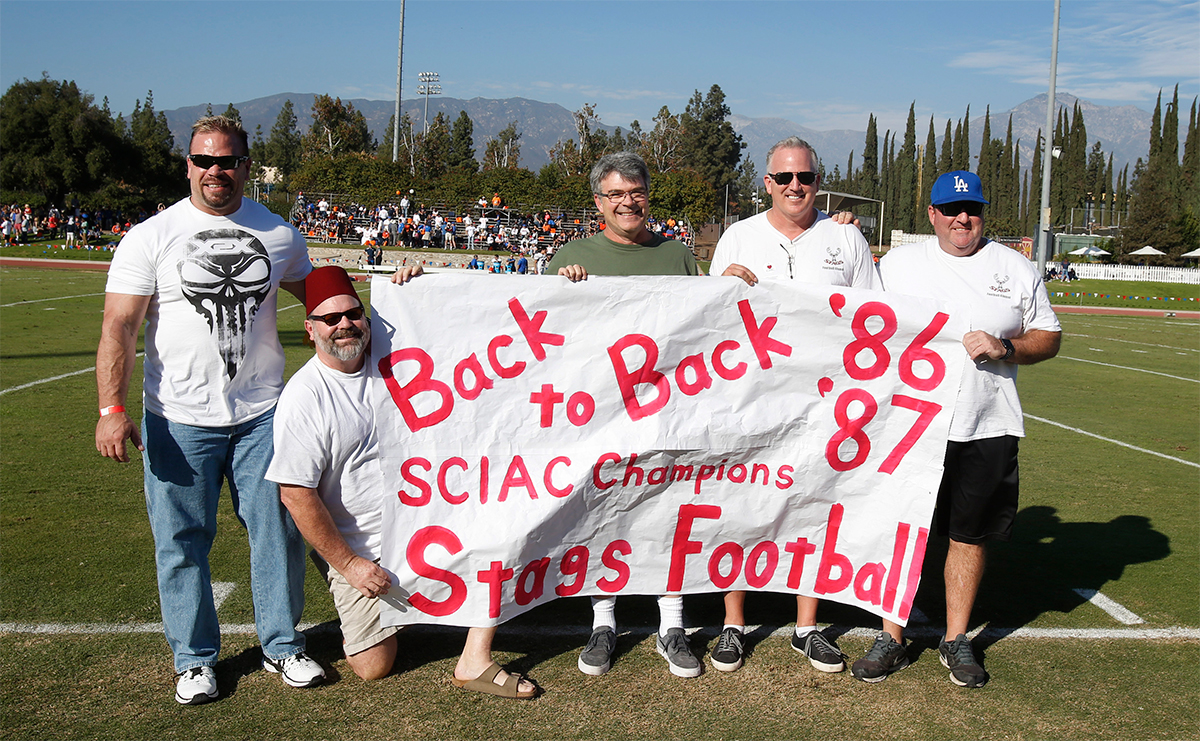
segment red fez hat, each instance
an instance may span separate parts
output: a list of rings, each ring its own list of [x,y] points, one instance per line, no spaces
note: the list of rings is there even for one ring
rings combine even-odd
[[[361,302],[353,286],[353,282],[344,268],[337,266],[325,266],[311,271],[305,281],[306,313],[311,316],[315,309],[322,303],[329,298],[341,295],[350,295]]]

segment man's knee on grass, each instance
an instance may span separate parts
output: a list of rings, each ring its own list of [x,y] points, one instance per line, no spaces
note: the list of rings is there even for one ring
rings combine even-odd
[[[380,680],[390,674],[397,654],[397,641],[394,635],[369,648],[354,654],[347,654],[347,662],[358,677],[366,681]]]

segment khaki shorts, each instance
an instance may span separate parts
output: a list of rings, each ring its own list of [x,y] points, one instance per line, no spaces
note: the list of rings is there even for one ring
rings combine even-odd
[[[378,644],[399,631],[401,626],[381,626],[379,599],[366,597],[339,572],[331,567],[313,550],[310,557],[327,583],[340,619],[345,652],[348,656],[362,652]]]

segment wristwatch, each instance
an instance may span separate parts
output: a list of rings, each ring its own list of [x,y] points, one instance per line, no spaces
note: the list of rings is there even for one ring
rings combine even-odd
[[[1005,354],[999,359],[1002,361],[1008,361],[1012,359],[1015,353],[1015,349],[1012,342],[1008,339],[1003,338],[999,340],[1005,349]]]

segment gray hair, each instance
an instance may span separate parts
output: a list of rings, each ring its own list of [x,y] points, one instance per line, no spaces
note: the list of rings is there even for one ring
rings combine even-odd
[[[219,132],[235,138],[240,141],[245,154],[249,155],[248,135],[240,121],[221,115],[203,116],[193,124],[191,137],[189,141],[189,152],[192,143],[198,134]]]
[[[767,151],[767,160],[766,165],[769,170],[772,158],[776,151],[783,149],[792,149],[799,148],[808,150],[814,171],[818,171],[820,166],[819,158],[814,148],[806,141],[794,135],[786,138],[776,143]]]
[[[650,188],[650,177],[648,168],[643,158],[633,152],[623,151],[605,155],[595,164],[590,173],[590,188],[593,193],[600,193],[601,181],[614,172],[618,174],[624,179],[632,182],[640,181],[647,190]]]

